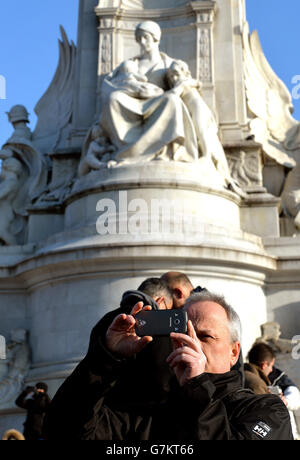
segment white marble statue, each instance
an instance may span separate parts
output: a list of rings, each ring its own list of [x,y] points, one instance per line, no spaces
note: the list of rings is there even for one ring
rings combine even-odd
[[[281,206],[283,211],[285,215],[294,219],[294,224],[297,230],[300,231],[300,163],[296,166],[290,171],[287,177],[281,197]]]
[[[84,143],[78,176],[84,176],[93,170],[123,164],[159,159],[167,161],[171,160],[187,162],[197,162],[202,160],[203,170],[210,174],[213,182],[221,183],[243,196],[240,188],[232,179],[225,154],[218,135],[218,127],[214,116],[201,95],[201,83],[193,80],[187,63],[170,58],[159,50],[161,30],[158,24],[152,21],[144,21],[137,26],[135,34],[141,50],[140,55],[122,62],[112,73],[105,78],[102,87],[102,109],[99,122],[91,128]],[[216,179],[216,173],[220,178]]]
[[[18,234],[23,225],[22,217],[18,215],[15,209],[15,204],[17,200],[19,188],[21,187],[23,166],[17,159],[11,157],[3,160],[0,178],[0,244],[5,245],[17,245],[17,240],[16,235]]]
[[[163,89],[156,85],[149,82],[147,77],[139,72],[139,68],[137,60],[127,60],[120,64],[110,77],[110,81],[117,89],[117,87],[133,97],[142,99],[146,99],[154,97],[160,96],[164,93]]]
[[[193,121],[193,125],[196,132],[199,152],[199,156],[207,157],[212,160],[217,170],[226,180],[226,186],[233,183],[224,149],[218,137],[218,127],[216,121],[212,112],[207,105],[201,95],[201,83],[193,79],[188,66],[184,61],[179,60],[173,62],[167,72],[167,77],[169,84],[172,89],[171,91],[180,96],[187,108]]]
[[[93,170],[98,170],[103,167],[107,165],[111,159],[111,155],[116,149],[105,135],[101,126],[97,123],[90,129],[88,133],[83,146],[81,160],[79,166],[78,172],[79,176],[83,176],[87,174]]]
[[[121,64],[114,72],[104,79],[102,90],[102,110],[100,118],[100,124],[106,136],[117,149],[111,158],[119,162],[134,163],[138,161],[149,161],[163,156],[171,160],[195,162],[198,158],[198,146],[196,134],[191,117],[187,108],[180,96],[169,90],[166,76],[169,68],[174,60],[165,54],[160,52],[159,48],[161,35],[160,27],[155,22],[146,21],[136,26],[136,39],[140,46],[141,51],[140,55]]]
[[[2,149],[14,156],[24,164],[28,171],[28,179],[26,182],[26,192],[28,199],[33,200],[38,197],[45,187],[47,180],[48,170],[45,158],[43,156],[36,148],[32,141],[32,134],[27,125],[29,122],[28,113],[25,107],[21,105],[15,105],[8,113],[8,117],[14,129],[12,136],[7,140]]]
[[[11,108],[8,114],[9,120],[12,124],[14,128],[13,134],[4,145],[0,151],[0,157],[3,161],[0,182],[0,240],[2,244],[8,245],[23,244],[24,239],[18,240],[18,235],[22,235],[27,214],[27,207],[31,205],[40,195],[46,186],[48,173],[48,168],[43,156],[37,151],[31,140],[31,132],[27,125],[28,121],[28,113],[25,107],[21,105],[17,105]]]
[[[244,26],[243,35],[244,69],[244,78],[250,122],[250,131],[256,141],[262,144],[264,154],[281,165],[287,168],[293,168],[296,163],[294,158],[300,155],[300,145],[299,141],[300,135],[300,123],[292,117],[293,110],[292,99],[288,89],[271,68],[262,50],[257,31],[255,31],[249,34],[249,26],[247,21]]]
[[[0,408],[10,407],[11,406],[21,390],[25,378],[29,370],[31,358],[30,349],[28,342],[27,333],[26,329],[19,328],[11,331],[11,339],[7,346],[7,355],[6,359],[7,369],[6,373],[0,381]]]

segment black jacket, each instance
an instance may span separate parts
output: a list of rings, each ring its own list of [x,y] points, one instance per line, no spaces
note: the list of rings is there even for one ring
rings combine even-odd
[[[88,351],[85,357],[78,365],[69,377],[64,382],[58,390],[53,399],[44,422],[44,429],[47,439],[81,439],[83,427],[92,416],[94,407],[102,394],[102,379],[100,362],[107,357],[114,362],[114,358],[104,349],[105,335],[108,328],[117,315],[123,313],[129,314],[135,304],[139,301],[143,301],[145,305],[151,305],[153,309],[158,309],[157,305],[152,298],[139,291],[128,291],[124,294],[119,308],[106,314],[95,326],[91,333]],[[173,349],[168,337],[155,338],[138,356],[127,361],[126,371],[123,372],[118,368],[118,380],[111,391],[111,398],[114,393],[116,404],[123,404],[123,399],[119,401],[120,387],[127,396],[128,403],[137,404],[139,408],[143,405],[148,406],[149,402],[157,403],[165,400],[169,390],[169,383],[173,373],[165,361]],[[109,365],[106,371],[110,372]]]
[[[27,399],[30,390],[24,390],[18,397],[15,402],[17,406],[27,410],[27,416],[24,425],[24,435],[26,440],[33,440],[40,439],[43,435],[43,420],[46,412],[49,406],[51,401],[49,397],[46,393],[42,394],[43,393],[34,392],[33,396]]]
[[[89,349],[85,357],[56,393],[45,420],[44,428],[49,440],[62,438],[70,439],[136,440],[203,439],[291,439],[289,415],[284,405],[277,396],[265,395],[261,398],[242,388],[240,374],[234,371],[223,376],[204,374],[182,388],[179,387],[172,371],[165,362],[172,350],[170,338],[156,338],[143,350],[131,359],[117,359],[109,353],[105,347],[105,333],[115,316],[120,313],[129,313],[132,307],[132,301],[127,305],[122,303],[120,308],[107,314],[94,328],[91,334]],[[263,438],[265,431],[270,430]],[[262,434],[256,434],[262,429]]]
[[[289,415],[284,403],[275,395],[255,395],[251,390],[247,390],[241,387],[239,372],[233,371],[224,374],[211,374],[205,373],[193,379],[183,387],[179,387],[174,377],[167,399],[159,404],[152,404],[144,405],[139,408],[128,402],[125,394],[116,401],[115,393],[110,393],[118,374],[126,364],[122,361],[112,363],[108,357],[102,363],[102,395],[95,406],[92,417],[84,427],[81,438],[87,440],[123,440],[137,441],[141,440],[160,441],[174,440],[178,441],[223,440],[293,440]],[[123,405],[119,404],[123,397]]]

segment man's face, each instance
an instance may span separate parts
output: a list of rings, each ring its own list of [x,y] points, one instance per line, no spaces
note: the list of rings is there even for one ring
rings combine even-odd
[[[262,369],[265,375],[268,376],[272,372],[275,361],[275,359],[274,359],[270,362],[264,362],[264,366],[263,364]]]
[[[226,312],[222,306],[210,301],[196,303],[190,306],[188,310],[188,317],[192,322],[203,351],[207,359],[205,372],[219,374],[229,372],[231,367],[237,362],[240,350],[240,342],[231,343],[229,328],[229,324]]]

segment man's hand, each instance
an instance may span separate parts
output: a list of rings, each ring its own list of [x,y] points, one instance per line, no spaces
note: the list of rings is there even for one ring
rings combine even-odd
[[[27,394],[34,393],[35,389],[35,387],[30,386],[26,386],[25,390],[24,390]]]
[[[280,396],[281,399],[287,408],[288,405],[288,401],[283,394],[283,392]]]
[[[106,335],[106,346],[111,353],[122,357],[130,357],[139,352],[150,342],[154,339],[150,336],[140,337],[136,334],[135,329],[136,320],[135,319],[136,314],[143,310],[151,310],[151,306],[145,306],[143,309],[143,302],[138,302],[133,308],[130,315],[121,314],[116,317],[108,329]]]
[[[171,337],[174,351],[167,357],[167,362],[174,371],[180,385],[182,386],[191,379],[205,372],[205,369],[207,360],[202,350],[201,345],[191,321],[189,319],[188,324],[187,334],[171,333]]]

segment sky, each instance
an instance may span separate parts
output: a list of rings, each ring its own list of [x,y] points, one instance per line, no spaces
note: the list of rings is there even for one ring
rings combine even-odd
[[[0,86],[0,132],[0,147],[9,138],[12,132],[12,127],[9,123],[6,114],[14,104],[21,104],[25,105],[30,114],[30,127],[33,131],[37,120],[33,108],[47,89],[54,75],[58,61],[58,41],[60,37],[59,24],[63,25],[70,40],[77,42],[77,24],[79,0],[0,0]],[[293,91],[298,98],[297,86],[300,82],[300,29],[299,25],[300,9],[300,0],[247,0],[247,17],[251,30],[258,30],[263,50],[270,64],[276,73],[284,82],[291,92]],[[293,99],[295,111],[293,116],[300,121],[300,99]],[[5,80],[5,99],[3,99],[3,84]]]

